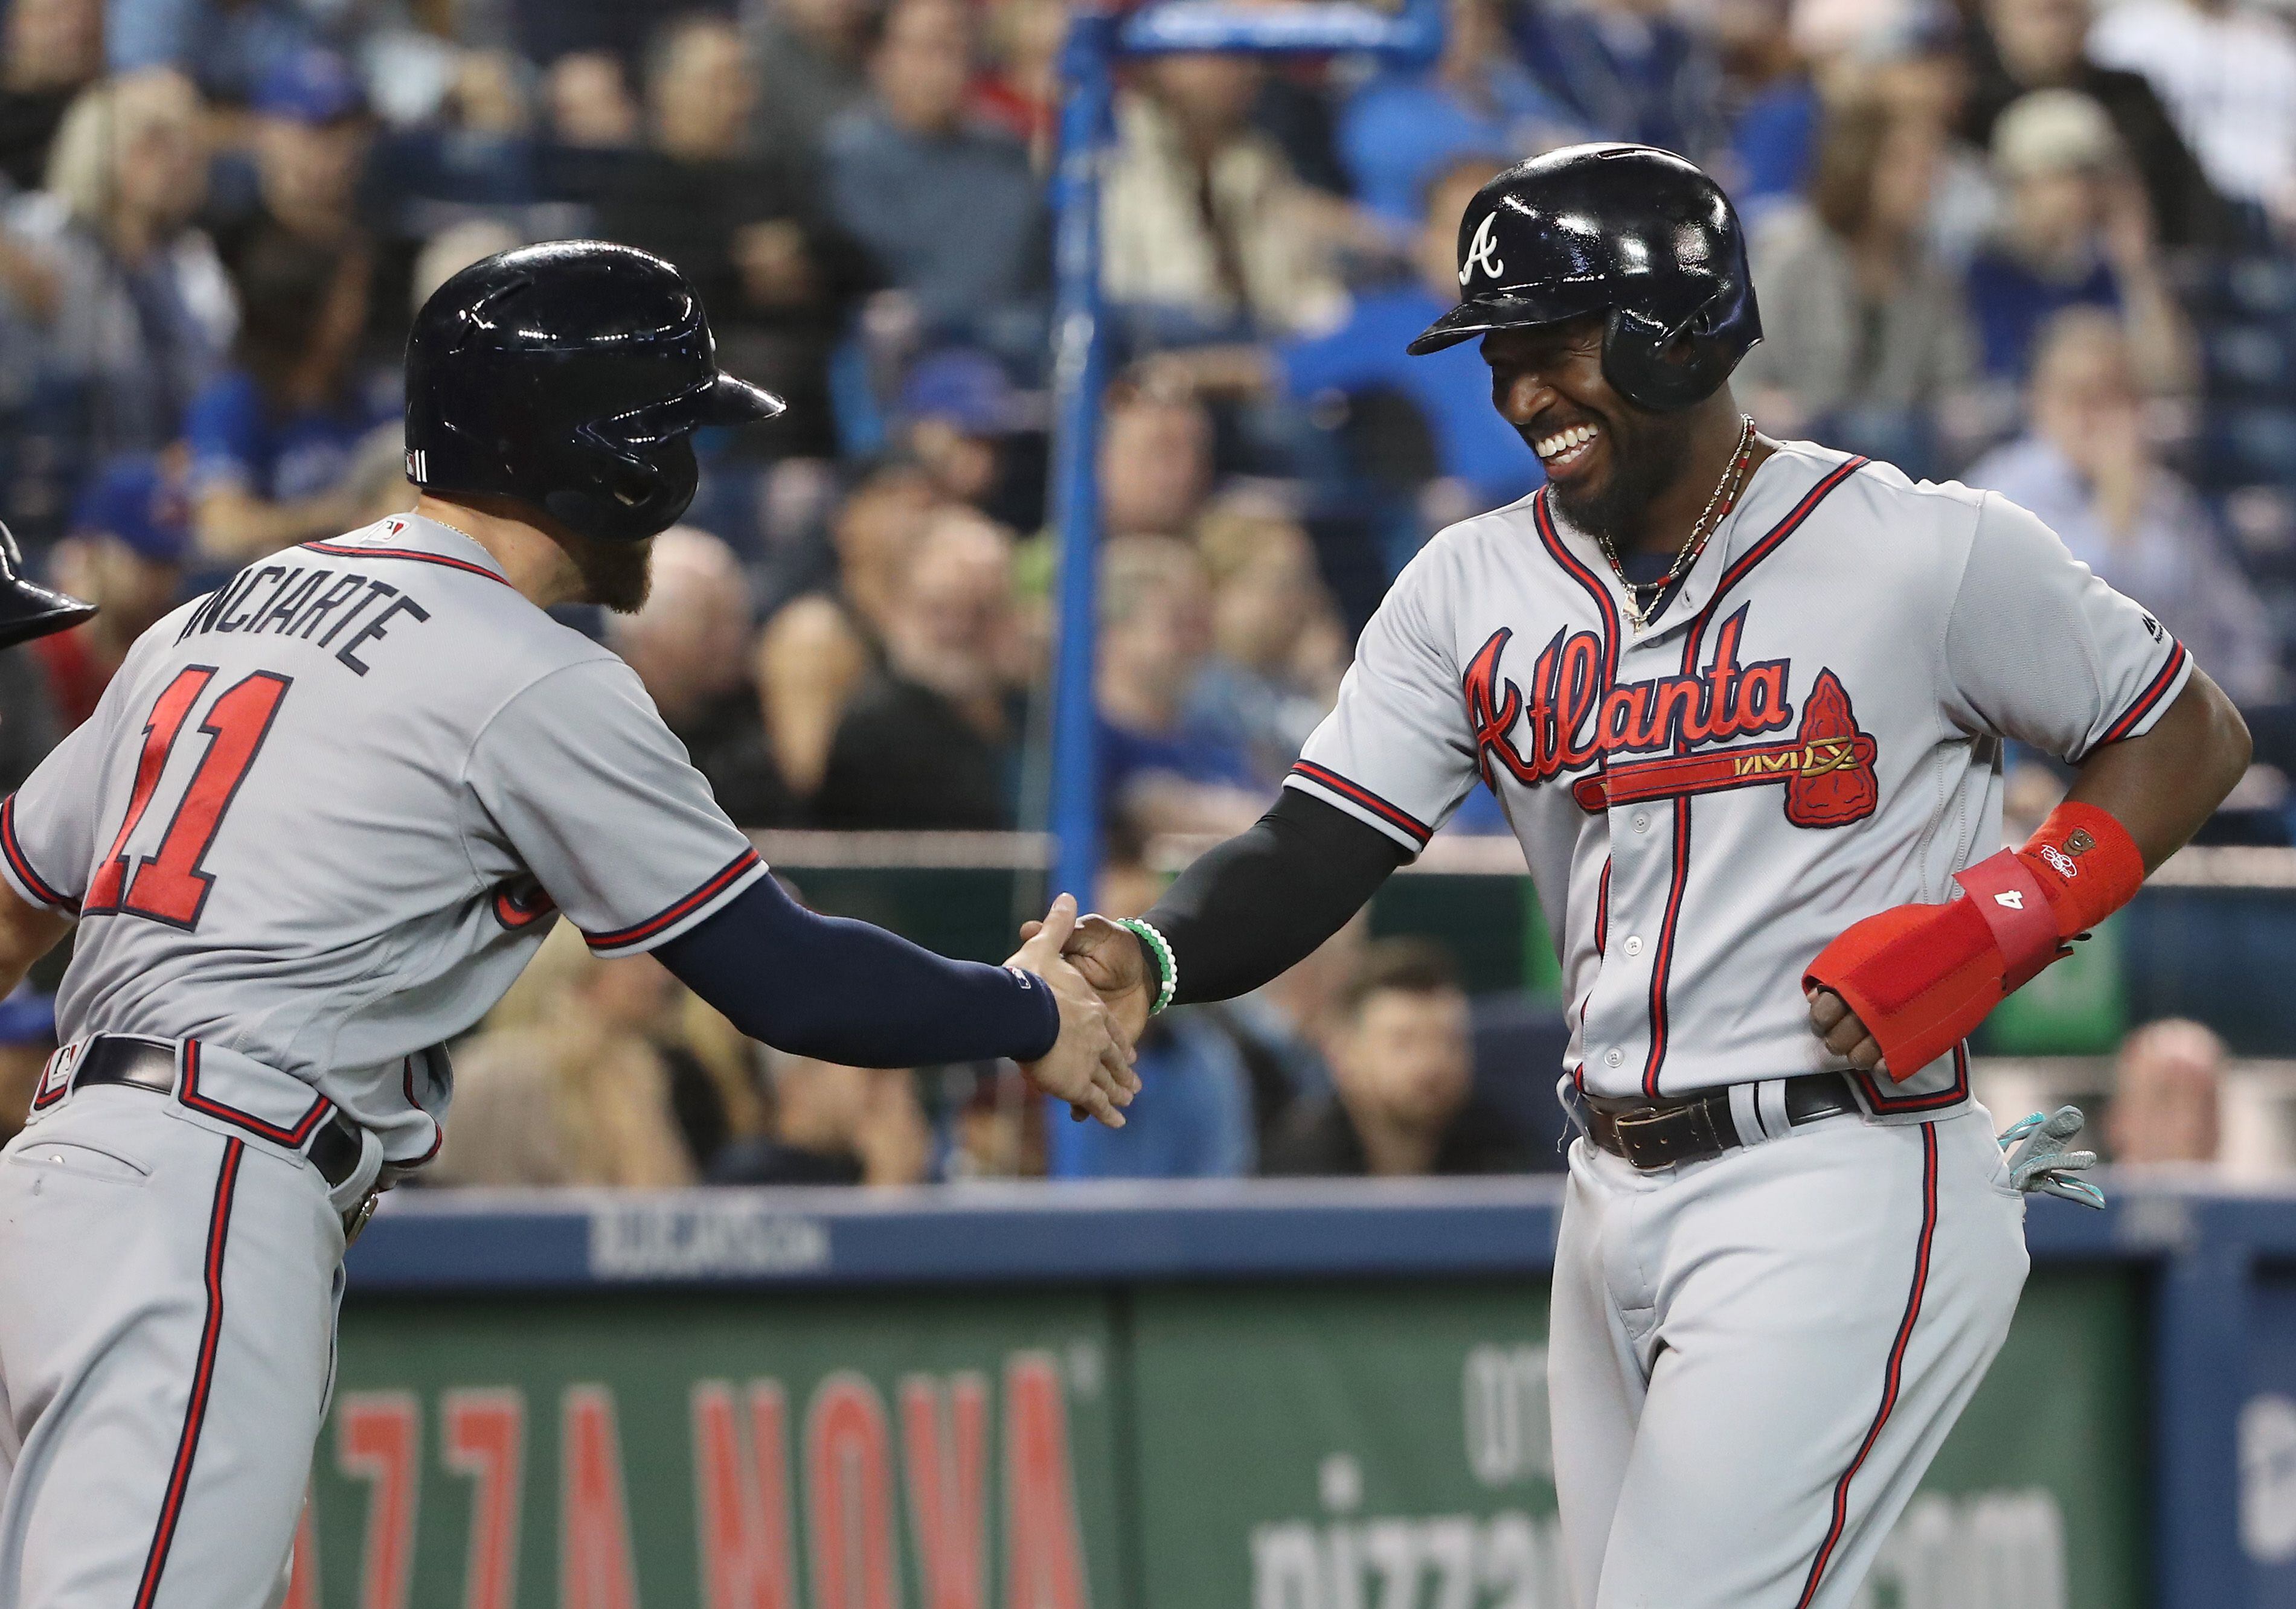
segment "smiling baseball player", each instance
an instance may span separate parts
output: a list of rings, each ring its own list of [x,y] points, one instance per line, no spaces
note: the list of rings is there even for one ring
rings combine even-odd
[[[0,809],[0,995],[78,919],[78,938],[59,1000],[60,1037],[23,1133],[0,1154],[0,1609],[250,1609],[279,1593],[328,1393],[341,1256],[381,1183],[436,1154],[452,1088],[442,1042],[472,1027],[513,981],[562,911],[603,957],[651,952],[749,1034],[796,1052],[873,1066],[1013,1056],[1040,1086],[1116,1124],[1136,1084],[1108,1009],[1059,955],[1073,903],[1004,968],[948,962],[867,926],[818,918],[793,904],[719,809],[626,665],[543,612],[577,598],[634,610],[644,598],[650,540],[681,515],[697,487],[692,431],[771,418],[779,400],[718,372],[703,311],[670,265],[619,246],[568,241],[494,257],[448,280],[419,315],[407,355],[409,477],[424,490],[415,513],[275,555],[165,619],[137,642],[91,718]]]
[[[1496,405],[1545,464],[1542,493],[1441,533],[1403,572],[1364,634],[1338,701],[1260,823],[1201,858],[1144,920],[1086,919],[1070,943],[1082,968],[1136,1023],[1149,1008],[1246,992],[1310,952],[1421,847],[1478,781],[1496,793],[1521,844],[1563,968],[1572,1038],[1560,1090],[1578,1120],[1554,1283],[1550,1363],[1555,1474],[1569,1588],[1576,1609],[1841,1609],[2005,1337],[2026,1271],[2023,1190],[2082,1196],[2066,1117],[2018,1128],[2013,1170],[1969,1090],[1965,1038],[1997,1002],[2120,904],[2203,821],[2246,766],[2248,737],[2231,705],[2149,614],[2094,577],[2033,516],[1996,496],[1754,430],[1726,380],[1760,331],[1738,221],[1718,189],[1688,162],[1649,148],[1597,144],[1549,153],[1495,177],[1472,202],[1459,230],[1460,305],[1413,343],[1420,353],[1480,337]],[[2068,801],[2022,850],[2001,850],[2003,748],[2015,739],[2078,769]]]

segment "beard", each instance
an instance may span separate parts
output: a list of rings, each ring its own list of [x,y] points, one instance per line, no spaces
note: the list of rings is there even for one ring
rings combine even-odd
[[[1674,482],[1688,453],[1692,422],[1688,413],[1644,413],[1630,419],[1603,419],[1610,459],[1609,471],[1593,490],[1578,494],[1555,485],[1549,491],[1556,507],[1575,528],[1606,541],[1623,552],[1636,545],[1650,504]]]
[[[608,541],[570,534],[561,542],[578,571],[584,584],[584,600],[620,614],[634,615],[642,608],[650,593],[653,539],[634,542]]]

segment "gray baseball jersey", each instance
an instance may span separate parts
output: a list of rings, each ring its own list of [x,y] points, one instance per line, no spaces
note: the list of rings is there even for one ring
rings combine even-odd
[[[721,811],[626,664],[529,603],[480,545],[445,526],[411,515],[274,555],[169,617],[138,641],[91,718],[0,809],[0,873],[20,895],[80,919],[57,1011],[62,1040],[97,1031],[210,1041],[305,1081],[380,1136],[391,1163],[414,1163],[435,1150],[448,1091],[422,1052],[472,1026],[514,980],[561,909],[602,955],[634,954],[677,935],[766,873],[761,860]]]
[[[1952,484],[1910,483],[1899,471],[1808,443],[1788,443],[1763,463],[1658,621],[1636,633],[1600,547],[1562,520],[1545,493],[1445,530],[1407,566],[1365,633],[1334,709],[1309,739],[1288,782],[1419,850],[1480,779],[1495,791],[1521,845],[1562,965],[1573,1030],[1567,1070],[1590,1093],[1669,1095],[1848,1066],[1811,1032],[1800,980],[1809,960],[1851,923],[1896,904],[1949,898],[1952,874],[2000,847],[2004,740],[2011,738],[2068,760],[2148,729],[2189,676],[2188,657],[2152,616],[2096,578],[2032,515],[1999,497]],[[1968,1099],[1965,1050],[1903,1080],[1854,1079],[1875,1117],[1915,1122]]]

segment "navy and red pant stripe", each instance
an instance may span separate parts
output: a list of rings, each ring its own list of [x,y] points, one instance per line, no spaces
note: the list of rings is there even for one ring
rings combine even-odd
[[[234,1139],[226,1140],[207,1232],[203,1272],[206,1306],[185,1412],[160,1511],[132,1609],[152,1609],[180,1523],[211,1397],[225,1314],[224,1270],[233,1207],[246,1142]]]
[[[1811,1563],[1796,1609],[1809,1609],[1847,1525],[1851,1484],[1879,1440],[1896,1407],[1900,1393],[1912,1337],[1923,1307],[1937,1225],[1939,1203],[1939,1150],[1935,1124],[1920,1124],[1923,1148],[1922,1213],[1907,1300],[1885,1366],[1879,1407],[1855,1455],[1834,1485],[1828,1526]]]

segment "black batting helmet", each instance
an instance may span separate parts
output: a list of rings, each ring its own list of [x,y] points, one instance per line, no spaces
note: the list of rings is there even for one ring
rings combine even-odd
[[[28,578],[20,548],[4,524],[0,524],[0,649],[70,628],[94,617],[96,607],[36,583]]]
[[[585,536],[638,542],[668,528],[686,510],[699,484],[691,433],[698,428],[766,420],[783,411],[780,397],[720,372],[702,305],[670,263],[630,248],[592,241],[549,242],[490,257],[446,280],[418,314],[406,351],[406,477],[428,491],[504,494],[540,510]]]
[[[1653,412],[1685,408],[1714,393],[1762,332],[1739,218],[1719,187],[1693,164],[1668,151],[1630,143],[1592,143],[1565,148],[1527,160],[1495,176],[1478,192],[1463,216],[1457,241],[1461,305],[1430,326],[1407,348],[1414,355],[1432,352],[1493,330],[1551,323],[1607,311],[1603,370],[1611,385],[1631,403]]]

